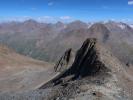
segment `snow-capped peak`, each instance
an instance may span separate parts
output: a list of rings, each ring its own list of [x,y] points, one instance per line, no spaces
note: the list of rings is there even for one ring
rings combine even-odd
[[[122,29],[125,29],[126,27],[126,25],[122,23],[119,23],[116,25]]]
[[[133,28],[133,24],[128,25],[132,28]]]
[[[88,29],[95,23],[88,23],[87,26],[88,24]]]

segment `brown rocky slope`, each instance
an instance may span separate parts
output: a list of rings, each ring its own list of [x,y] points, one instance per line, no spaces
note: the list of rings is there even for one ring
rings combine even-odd
[[[28,57],[18,54],[12,50],[7,47],[7,46],[0,44],[0,93],[3,92],[20,91],[34,90],[34,88],[46,79],[47,81],[47,78],[50,78],[50,69],[52,69],[52,64],[50,64],[46,62],[44,62],[32,59],[33,58]],[[52,73],[52,70],[51,71]]]

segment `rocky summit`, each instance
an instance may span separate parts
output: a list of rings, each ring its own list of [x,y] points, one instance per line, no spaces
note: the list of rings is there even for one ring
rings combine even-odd
[[[99,60],[99,56],[98,56],[99,54],[96,47],[97,40],[95,38],[91,38],[89,39],[88,39],[84,42],[82,46],[77,52],[75,56],[75,59],[73,63],[66,72],[70,74],[74,74],[76,78],[81,77],[83,77],[89,75],[94,74],[98,72],[102,69],[105,69],[105,65]],[[65,52],[66,57],[67,58],[70,59],[70,56],[68,55],[66,55],[67,52]],[[64,62],[68,62],[66,58],[66,60],[64,58]],[[62,66],[63,67],[66,65]]]
[[[68,67],[68,63],[70,63],[71,55],[70,57],[72,49],[68,49],[57,63],[55,67],[54,68],[57,73],[58,70],[59,74],[49,81],[45,83],[45,84],[38,88],[41,89],[46,89],[51,88],[56,91],[57,88],[60,92],[61,94],[61,91],[66,93],[68,95],[62,95],[68,97],[73,95],[73,94],[77,93],[76,91],[78,90],[80,86],[86,83],[93,82],[99,84],[103,84],[102,80],[110,75],[108,74],[111,70],[107,67],[106,66],[102,60],[100,60],[100,58],[97,45],[97,40],[94,38],[89,38],[85,40],[85,41],[81,47],[77,52],[75,55],[75,57],[73,63],[69,64],[69,66]],[[91,80],[91,77],[95,79],[97,80]],[[68,92],[71,91],[70,93]]]

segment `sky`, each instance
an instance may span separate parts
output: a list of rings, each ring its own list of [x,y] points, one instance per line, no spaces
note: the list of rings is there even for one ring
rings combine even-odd
[[[0,0],[0,21],[21,21],[31,19],[31,18],[39,21],[50,22],[62,21],[67,22],[75,20],[90,21],[104,21],[108,20],[125,21],[132,21],[133,23],[133,0]]]

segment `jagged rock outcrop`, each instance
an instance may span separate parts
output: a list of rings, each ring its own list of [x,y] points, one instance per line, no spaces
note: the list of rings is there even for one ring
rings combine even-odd
[[[92,74],[97,72],[100,71],[101,68],[105,66],[104,65],[102,62],[101,63],[98,56],[99,54],[96,48],[96,46],[97,40],[94,38],[90,38],[92,39],[87,39],[83,44],[82,46],[77,52],[75,60],[71,68],[72,75],[73,74],[75,74],[75,77],[84,76]]]
[[[66,69],[67,69],[70,64],[71,61],[69,61],[73,58],[71,58],[72,54],[71,55],[72,49],[71,48],[67,50],[57,63],[54,67],[54,71],[56,72],[60,72]]]
[[[62,71],[59,75],[54,78],[42,86],[41,88],[44,88],[48,86],[52,83],[52,85],[57,85],[63,82],[63,83],[69,81],[78,79],[84,77],[93,75],[103,71],[109,71],[109,70],[100,59],[98,50],[97,45],[97,40],[94,38],[88,38],[83,44],[81,48],[77,51],[74,62],[73,63],[68,69],[66,68],[65,68],[68,64],[70,59],[71,49],[67,50],[63,56],[61,58],[55,67],[55,71]]]
[[[99,71],[100,71],[100,69],[104,67],[105,70],[105,65],[100,61],[99,57],[99,53],[96,47],[97,40],[94,38],[90,38],[88,39],[83,43],[82,47],[78,50],[76,54],[75,59],[71,67],[69,68],[68,73],[69,74],[74,74],[75,76],[76,77],[90,75],[95,73]],[[63,56],[61,58],[57,64],[55,68],[57,70],[66,69],[65,67],[68,65],[70,58],[71,50],[73,49],[68,49],[70,50],[67,50]]]

